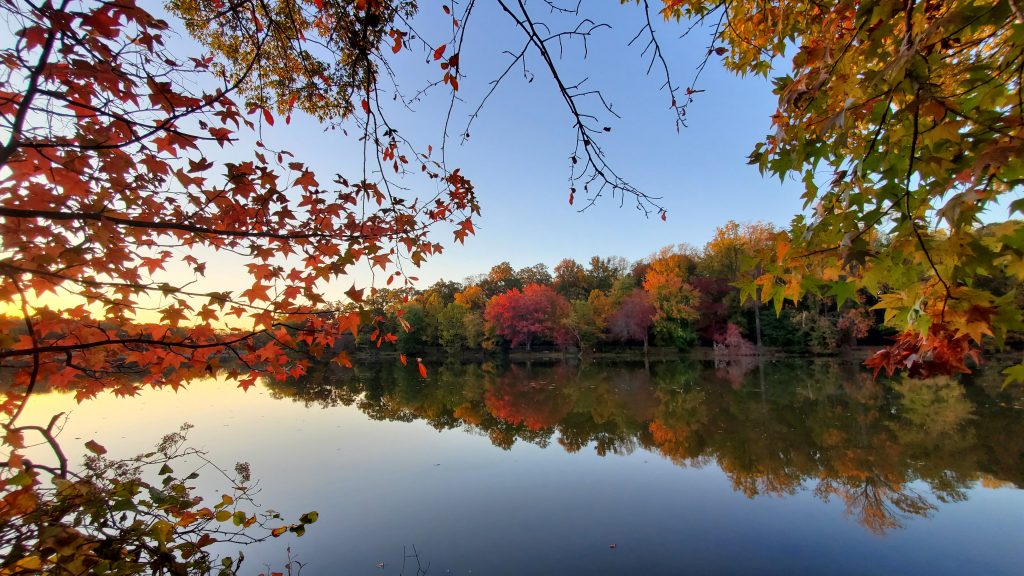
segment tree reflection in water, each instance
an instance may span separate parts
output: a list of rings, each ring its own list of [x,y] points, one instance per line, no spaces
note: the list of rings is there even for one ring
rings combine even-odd
[[[323,367],[296,384],[269,384],[272,394],[310,405],[355,405],[373,420],[424,421],[438,430],[462,428],[488,437],[494,445],[505,450],[521,441],[547,448],[553,440],[570,453],[592,447],[599,455],[628,454],[640,447],[682,466],[716,465],[729,477],[735,489],[752,498],[764,495],[787,496],[807,489],[821,500],[841,499],[847,514],[877,535],[902,526],[909,517],[933,515],[940,503],[962,501],[973,484],[1024,486],[1024,424],[1019,414],[1020,390],[1005,390],[981,377],[963,384],[950,379],[875,381],[855,363],[794,361],[760,362],[744,359],[743,363],[707,365],[694,361],[644,364],[447,364],[434,370],[424,382],[413,369],[387,363],[343,371]]]

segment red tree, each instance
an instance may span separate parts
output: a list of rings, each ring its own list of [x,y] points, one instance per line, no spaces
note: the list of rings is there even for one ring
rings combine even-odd
[[[531,283],[522,291],[514,289],[492,297],[485,312],[485,319],[492,330],[507,340],[514,347],[524,343],[528,351],[535,338],[558,341],[563,341],[565,331],[561,321],[569,315],[569,302],[550,287]]]
[[[622,300],[618,308],[610,317],[608,325],[612,336],[623,341],[630,340],[643,340],[645,355],[648,347],[648,335],[656,311],[647,292],[641,289],[636,289]]]

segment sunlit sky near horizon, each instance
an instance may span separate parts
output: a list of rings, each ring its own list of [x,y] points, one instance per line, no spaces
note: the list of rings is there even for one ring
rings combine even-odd
[[[745,161],[754,144],[768,134],[776,100],[766,79],[738,77],[724,69],[714,55],[697,83],[700,92],[688,109],[687,126],[677,133],[667,92],[658,89],[664,79],[655,71],[647,75],[648,58],[641,55],[644,42],[626,46],[643,24],[642,7],[584,1],[582,17],[558,18],[541,5],[535,7],[535,18],[551,22],[552,30],[585,17],[611,25],[593,33],[585,60],[581,43],[566,43],[564,57],[557,62],[567,84],[587,79],[585,86],[600,90],[622,119],[603,113],[599,122],[612,128],[602,143],[614,168],[636,187],[659,200],[669,213],[666,223],[638,212],[632,199],[605,197],[581,214],[579,194],[575,206],[568,205],[570,157],[575,141],[571,115],[536,52],[530,52],[526,64],[534,79],[530,83],[519,68],[505,79],[472,127],[470,140],[462,146],[456,137],[448,147],[448,161],[473,180],[482,208],[475,235],[459,246],[447,231],[435,237],[447,246],[444,253],[429,260],[417,274],[423,287],[438,279],[459,280],[507,260],[516,268],[542,263],[552,266],[566,256],[582,262],[595,255],[640,259],[668,244],[686,243],[701,247],[724,222],[763,220],[784,226],[801,208],[800,184],[764,177]],[[452,117],[452,133],[460,134],[471,111],[511,59],[503,50],[520,51],[526,39],[495,3],[479,2],[472,15],[461,60],[466,78],[461,82],[459,102]],[[312,119],[295,116],[288,127],[281,122],[264,132],[264,139],[289,150],[322,173],[359,174],[362,156],[359,142],[336,131],[326,131]],[[683,39],[684,24],[653,18],[676,84],[686,87],[692,80],[708,44],[711,28],[697,28]],[[447,87],[437,88],[410,113],[396,105],[392,122],[408,139],[437,146],[447,108]],[[408,95],[442,72],[418,50],[401,52],[394,61],[401,90]],[[435,45],[445,42],[441,10],[437,4],[424,3],[414,25]]]

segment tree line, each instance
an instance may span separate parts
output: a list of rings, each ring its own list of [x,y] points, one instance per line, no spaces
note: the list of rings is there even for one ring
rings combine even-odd
[[[465,350],[560,349],[581,353],[626,348],[648,351],[650,345],[686,350],[698,346],[713,346],[717,354],[752,355],[764,348],[824,354],[850,347],[869,337],[880,343],[886,334],[880,314],[871,309],[879,300],[862,289],[826,296],[811,294],[773,309],[764,306],[756,283],[761,274],[761,263],[774,258],[778,230],[770,224],[759,222],[742,224],[731,221],[717,229],[712,239],[701,249],[684,244],[667,246],[634,263],[624,258],[594,256],[585,264],[566,257],[552,268],[539,264],[516,269],[507,261],[493,266],[488,272],[468,277],[462,282],[440,280],[422,291],[408,288],[375,290],[361,304],[363,311],[375,319],[360,335],[363,344],[379,341],[369,332],[380,322],[394,334],[393,342],[401,354],[419,354],[438,347],[453,355]]]

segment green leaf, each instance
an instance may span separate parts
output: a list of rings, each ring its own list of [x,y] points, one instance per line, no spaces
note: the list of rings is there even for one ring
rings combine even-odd
[[[753,280],[748,282],[738,282],[733,285],[739,288],[741,292],[740,299],[741,304],[745,304],[748,300],[752,300],[756,298],[757,284]]]
[[[1002,374],[1006,375],[1003,385],[1004,387],[1013,383],[1024,383],[1024,362],[1010,367],[1003,370]]]
[[[1024,214],[1024,198],[1013,201],[1010,204],[1009,208],[1010,210],[1010,214],[1017,212]]]
[[[781,287],[776,287],[774,291],[772,298],[776,315],[780,316],[782,311],[785,300],[785,296],[784,291]]]
[[[160,467],[160,471],[156,473],[162,476],[166,474],[170,474],[175,471],[169,465],[165,463],[164,465]]]
[[[310,524],[315,523],[318,519],[318,512],[312,511],[304,514],[300,517],[300,522],[304,524]]]
[[[232,513],[227,510],[219,510],[215,515],[215,519],[219,522],[225,522],[232,518]]]
[[[827,294],[836,298],[837,309],[841,308],[846,300],[855,300],[854,297],[856,293],[857,287],[853,282],[835,282],[830,285]]]
[[[12,486],[23,487],[28,486],[32,484],[33,479],[32,475],[28,474],[24,470],[20,471],[7,481],[7,484]]]

